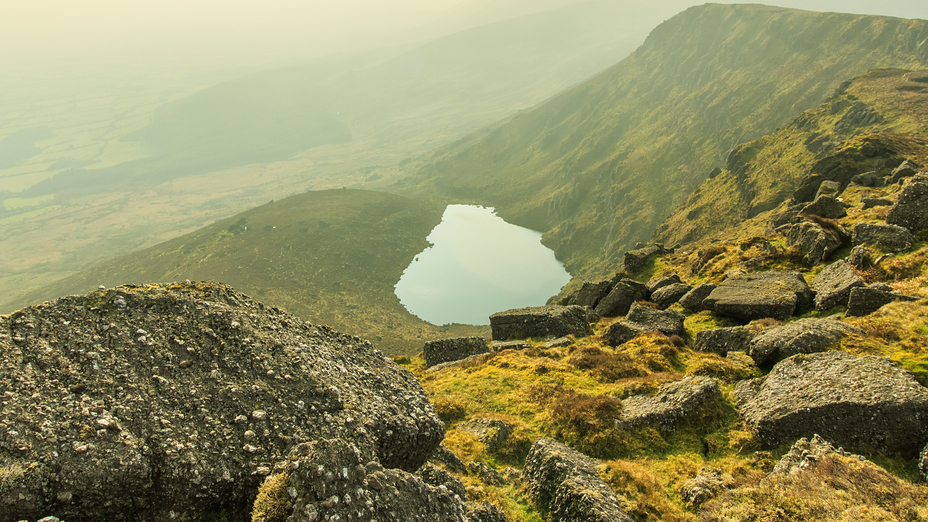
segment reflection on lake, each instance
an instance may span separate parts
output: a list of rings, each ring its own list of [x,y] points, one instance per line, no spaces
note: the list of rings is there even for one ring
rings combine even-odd
[[[494,214],[493,209],[467,205],[449,205],[444,212],[441,223],[433,229],[427,239],[434,245],[421,252],[404,272],[394,291],[401,302],[410,312],[424,320],[437,325],[452,323],[473,324],[488,324],[491,313],[513,308],[543,305],[549,297],[557,293],[570,280],[570,276],[551,250],[541,244],[541,233],[510,224]]]

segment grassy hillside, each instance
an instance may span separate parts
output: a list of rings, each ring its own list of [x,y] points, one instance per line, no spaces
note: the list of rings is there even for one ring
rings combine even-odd
[[[197,280],[222,281],[271,305],[281,307],[314,324],[325,324],[368,339],[386,353],[416,353],[426,340],[445,336],[485,334],[487,328],[464,326],[437,327],[418,319],[407,312],[393,292],[393,287],[414,257],[427,246],[426,235],[440,222],[445,204],[434,199],[416,200],[386,194],[353,190],[334,190],[306,193],[267,204],[151,248],[116,259],[42,289],[25,299],[39,301],[56,296],[90,291],[100,285]]]
[[[928,151],[912,134],[925,134],[928,130],[928,73],[899,70],[875,70],[842,85],[823,105],[805,112],[788,124],[768,135],[740,146],[731,154],[725,167],[715,176],[703,182],[657,229],[653,240],[670,244],[683,243],[706,238],[787,201],[816,163],[827,157],[839,157],[852,153],[868,142],[877,142],[904,157],[914,157],[924,164]],[[871,121],[869,116],[861,124],[844,124],[865,113],[878,115]],[[847,140],[860,133],[871,135],[868,139]]]
[[[420,194],[440,194],[458,201],[470,201],[495,206],[508,221],[545,232],[545,244],[554,249],[572,274],[587,277],[610,273],[618,263],[620,253],[649,238],[658,224],[719,165],[736,145],[768,133],[803,110],[819,105],[842,81],[876,67],[918,67],[928,56],[918,44],[928,33],[928,22],[830,13],[817,13],[753,5],[708,5],[692,8],[660,25],[636,52],[610,69],[539,106],[490,129],[472,135],[422,160],[395,190]]]

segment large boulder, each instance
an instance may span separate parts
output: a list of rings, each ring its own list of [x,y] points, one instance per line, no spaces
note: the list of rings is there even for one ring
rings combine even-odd
[[[657,245],[650,245],[639,249],[628,251],[624,254],[624,267],[626,272],[630,274],[640,271],[654,258],[664,253],[663,248]]]
[[[852,289],[865,286],[864,282],[853,270],[848,263],[843,260],[839,260],[823,269],[813,281],[812,288],[816,291],[815,304],[816,310],[823,311],[829,310],[837,306],[846,306]]]
[[[895,225],[886,225],[866,223],[860,222],[855,225],[852,234],[852,241],[853,245],[879,245],[888,250],[894,252],[900,252],[905,251],[911,248],[914,241],[914,238],[907,228]]]
[[[818,216],[823,218],[832,219],[840,219],[847,216],[847,205],[836,198],[836,197],[824,195],[816,198],[815,201],[805,206],[801,211],[801,214]]]
[[[618,346],[632,339],[640,333],[648,331],[656,331],[668,336],[678,335],[683,336],[685,316],[674,310],[661,310],[635,303],[631,308],[625,319],[611,325],[603,337],[611,346]]]
[[[603,280],[595,282],[584,282],[579,290],[567,299],[566,305],[575,305],[595,308],[602,298],[609,294],[615,284],[614,280]]]
[[[834,351],[822,353],[797,355],[777,364],[765,379],[758,392],[739,409],[744,422],[767,444],[776,445],[819,434],[826,439],[843,447],[881,453],[894,451],[913,458],[928,438],[928,390],[888,358],[872,356],[854,356],[843,352]]]
[[[896,203],[891,209],[887,216],[887,223],[904,227],[913,232],[917,232],[928,228],[928,175],[919,174],[910,182],[904,188]]]
[[[799,272],[761,272],[736,275],[726,278],[704,301],[704,307],[719,314],[739,319],[746,322],[752,320],[770,317],[780,320],[785,320],[795,313],[800,313],[812,307],[813,293]]]
[[[894,292],[888,289],[873,287],[861,287],[852,289],[849,295],[848,307],[845,317],[863,316],[871,314],[887,304],[897,301],[917,301],[918,298]]]
[[[821,220],[806,220],[801,223],[789,226],[785,234],[785,243],[787,247],[796,247],[803,255],[803,262],[810,266],[826,261],[831,254],[842,246],[849,240],[849,236],[841,226]]]
[[[68,521],[207,519],[218,505],[227,507],[233,521],[246,520],[252,498],[267,474],[298,443],[335,438],[346,440],[386,467],[411,471],[422,465],[444,437],[445,429],[414,376],[384,357],[366,341],[317,326],[260,303],[219,283],[198,283],[117,287],[27,308],[0,320],[0,378],[5,394],[0,415],[0,469],[12,470],[3,481],[0,505],[3,520],[37,519],[52,513]]]
[[[584,337],[593,334],[589,322],[589,313],[586,307],[573,305],[569,306],[550,305],[539,307],[530,307],[495,313],[490,316],[490,322],[493,339],[500,341],[516,339],[525,339],[537,337],[548,338],[555,338],[571,335],[578,337]]]
[[[737,327],[721,328],[699,331],[696,336],[694,349],[699,352],[715,353],[723,357],[727,356],[728,352],[743,352],[747,353],[750,349],[750,342],[755,337],[756,333],[753,328],[746,326],[741,326]]]
[[[455,429],[469,433],[477,437],[485,446],[488,451],[492,453],[497,452],[513,433],[513,429],[507,424],[501,420],[489,418],[476,418],[457,424]]]
[[[681,278],[676,274],[671,274],[673,275],[653,278],[646,283],[647,290],[652,293],[670,285],[682,283]]]
[[[761,367],[768,367],[777,362],[797,354],[806,354],[824,351],[833,346],[846,336],[852,334],[863,335],[863,331],[852,325],[837,320],[827,319],[805,318],[782,326],[770,328],[757,335],[751,342],[750,355],[757,365]]]
[[[616,427],[622,429],[634,429],[640,427],[654,427],[663,432],[670,432],[689,419],[701,415],[705,406],[723,398],[718,381],[710,377],[692,376],[681,380],[662,385],[654,396],[636,395],[622,401],[622,410],[620,416],[615,422]]]
[[[776,464],[770,475],[784,474],[786,475],[798,473],[830,455],[837,455],[847,457],[853,457],[864,461],[863,457],[850,454],[841,448],[837,448],[817,434],[810,439],[804,437],[799,439],[783,457]]]
[[[718,285],[711,283],[704,283],[693,288],[678,300],[683,308],[692,312],[698,312],[704,310],[704,301]]]
[[[580,453],[555,440],[542,438],[533,445],[526,459],[523,474],[527,495],[546,511],[553,521],[591,522],[632,522],[631,518],[625,513],[617,496],[600,478],[596,470],[599,462]]]
[[[686,283],[675,283],[660,288],[651,295],[651,301],[658,305],[658,308],[665,309],[677,302],[694,288]]]
[[[602,317],[614,317],[625,316],[628,312],[632,304],[638,301],[646,300],[650,295],[645,285],[630,279],[623,279],[616,283],[608,295],[599,301],[595,309],[595,313]]]
[[[424,344],[423,353],[427,368],[444,363],[448,363],[462,360],[472,356],[484,354],[490,351],[487,341],[481,337],[466,337],[462,338],[453,338],[430,341]]]
[[[916,163],[910,160],[906,160],[892,171],[891,176],[891,183],[897,183],[905,178],[915,176],[920,166]]]

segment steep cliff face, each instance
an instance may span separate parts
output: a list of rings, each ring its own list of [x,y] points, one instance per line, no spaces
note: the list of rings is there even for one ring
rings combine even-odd
[[[612,68],[541,105],[450,146],[425,159],[397,190],[494,205],[503,217],[518,224],[545,231],[545,241],[567,265],[572,274],[586,276],[609,273],[620,253],[651,235],[655,227],[726,158],[733,147],[772,131],[799,112],[816,106],[843,81],[877,67],[919,67],[928,57],[919,44],[928,34],[928,21],[801,11],[753,5],[708,5],[688,9],[655,29],[639,50]]]

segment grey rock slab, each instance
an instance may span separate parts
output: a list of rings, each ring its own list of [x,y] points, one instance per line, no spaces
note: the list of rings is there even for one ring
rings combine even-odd
[[[608,295],[600,301],[594,311],[598,315],[602,317],[614,317],[625,316],[634,302],[645,300],[649,297],[649,293],[645,285],[630,279],[621,279],[613,288]]]
[[[662,254],[664,249],[656,245],[650,245],[645,247],[626,252],[624,255],[624,267],[626,272],[630,274],[640,271],[654,258]]]
[[[705,308],[719,314],[739,319],[746,322],[752,320],[770,317],[780,320],[785,320],[795,313],[800,313],[813,307],[813,293],[799,272],[761,272],[735,275],[722,282],[704,301]]]
[[[847,306],[851,291],[854,288],[866,286],[863,280],[856,274],[848,263],[842,259],[824,268],[813,281],[812,288],[816,291],[815,304],[816,310],[825,311],[838,306]]]
[[[888,289],[878,288],[874,286],[868,287],[854,288],[850,292],[846,317],[864,316],[875,312],[887,304],[897,301],[918,301],[917,297],[908,296],[887,290]]]
[[[508,522],[505,514],[495,505],[485,500],[481,502],[469,502],[465,504],[467,511],[468,522]]]
[[[895,203],[892,200],[884,198],[865,197],[861,199],[862,207],[863,210],[880,206],[891,206]]]
[[[522,341],[494,341],[490,344],[493,351],[500,351],[509,349],[516,350],[521,350],[526,349],[531,347],[532,345],[526,342]]]
[[[621,502],[614,492],[601,480],[596,470],[599,462],[578,452],[555,440],[542,438],[535,443],[526,458],[523,477],[528,497],[544,509],[554,521],[598,522],[632,522],[631,518],[622,510]]]
[[[694,349],[699,352],[714,353],[724,357],[731,351],[735,352],[739,351],[747,353],[750,349],[750,343],[756,334],[753,328],[745,326],[733,327],[704,330],[697,333],[694,346]]]
[[[897,225],[862,223],[856,223],[852,233],[852,244],[856,246],[859,245],[880,245],[886,249],[893,252],[900,252],[909,250],[914,242],[914,237],[908,229]]]
[[[675,283],[660,288],[651,295],[651,301],[658,305],[660,309],[665,309],[676,303],[685,295],[691,291],[693,287],[684,283]]]
[[[847,216],[847,205],[833,197],[829,196],[819,196],[816,200],[803,208],[801,214],[813,215],[829,219],[840,219]]]
[[[630,397],[622,401],[622,409],[620,417],[615,421],[615,427],[622,429],[633,429],[646,426],[654,427],[663,432],[671,432],[688,419],[701,413],[702,408],[713,401],[720,400],[722,396],[718,381],[714,378],[699,376],[691,376],[680,380],[662,385],[654,396],[641,395]]]
[[[0,499],[0,513],[14,520],[37,519],[52,512],[66,520],[86,520],[87,514],[106,520],[169,520],[171,511],[180,519],[202,519],[219,504],[247,515],[255,493],[272,466],[299,442],[333,438],[349,440],[385,466],[414,470],[424,462],[444,437],[445,429],[415,377],[379,353],[367,341],[307,323],[218,283],[197,283],[117,287],[27,308],[0,319],[0,378],[6,395],[0,417],[0,468],[32,468],[28,474],[4,480],[7,495]]]
[[[632,339],[641,332],[656,331],[668,336],[678,335],[682,336],[685,332],[684,325],[685,316],[673,310],[658,310],[644,305],[634,304],[624,320],[612,324],[603,336],[609,345],[618,346]]]
[[[824,351],[833,346],[846,336],[853,334],[863,335],[863,331],[852,325],[839,321],[828,319],[806,318],[782,326],[770,328],[757,335],[751,342],[751,348],[749,354],[758,366],[763,368],[797,354],[807,354]]]
[[[647,290],[652,293],[657,291],[667,286],[675,284],[682,283],[682,281],[677,274],[672,274],[674,275],[653,278],[646,283]]]
[[[891,183],[897,183],[904,178],[915,176],[919,168],[918,164],[909,160],[906,160],[895,169],[893,171],[891,175]]]
[[[831,254],[845,244],[849,239],[849,235],[838,225],[824,225],[807,220],[797,224],[789,226],[785,234],[785,243],[787,247],[796,247],[803,253],[803,262],[810,266],[826,261]]]
[[[928,228],[928,175],[919,174],[906,184],[896,203],[889,212],[886,219],[888,224],[902,226],[913,232],[917,232]]]
[[[501,341],[539,337],[556,338],[571,335],[578,337],[584,337],[593,334],[589,322],[589,312],[587,308],[579,306],[561,306],[551,305],[540,307],[530,307],[495,313],[490,316],[490,322],[493,339]]]
[[[680,298],[679,302],[683,308],[692,312],[698,312],[704,310],[704,301],[718,285],[711,283],[704,283],[693,288],[686,294]]]
[[[842,184],[836,181],[826,180],[820,184],[814,199],[816,200],[824,196],[834,198],[840,196],[842,189]]]
[[[807,355],[796,355],[777,364],[768,375],[757,393],[739,409],[747,426],[754,430],[765,444],[776,445],[819,434],[832,443],[854,450],[899,453],[912,458],[921,450],[928,437],[928,390],[919,384],[912,376],[887,358],[872,356],[857,357],[843,352],[832,351]]]
[[[439,364],[453,362],[462,360],[472,356],[484,354],[490,351],[487,340],[481,337],[463,337],[461,338],[452,338],[436,340],[425,343],[423,353],[427,367],[431,367]]]
[[[595,308],[599,301],[609,293],[615,284],[614,280],[604,280],[595,282],[584,282],[579,290],[569,300],[567,304]]]

